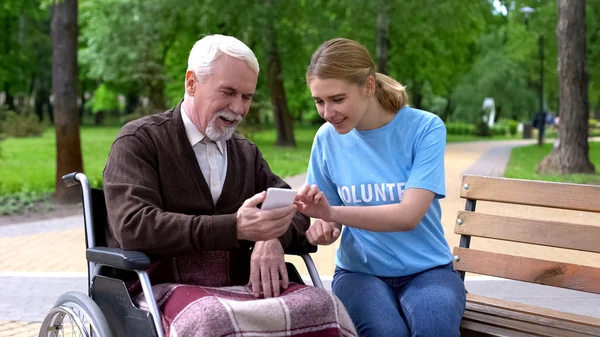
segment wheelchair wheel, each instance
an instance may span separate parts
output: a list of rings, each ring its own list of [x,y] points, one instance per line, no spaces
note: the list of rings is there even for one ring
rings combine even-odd
[[[63,337],[67,336],[88,337],[112,337],[111,331],[102,312],[98,306],[91,298],[84,294],[79,292],[69,292],[64,294],[56,301],[55,305],[49,312],[45,318],[40,328],[39,337]]]

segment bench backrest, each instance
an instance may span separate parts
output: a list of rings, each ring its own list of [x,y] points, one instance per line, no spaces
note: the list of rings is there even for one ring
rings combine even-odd
[[[465,175],[463,179],[461,189],[461,198],[467,199],[465,210],[458,213],[454,232],[461,235],[460,246],[454,249],[455,260],[454,265],[456,270],[460,271],[462,277],[467,272],[565,288],[600,294],[600,268],[483,251],[469,248],[471,237],[479,237],[598,253],[600,253],[600,223],[596,226],[486,214],[475,211],[476,201],[486,201],[544,207],[600,213],[600,186],[557,183]]]

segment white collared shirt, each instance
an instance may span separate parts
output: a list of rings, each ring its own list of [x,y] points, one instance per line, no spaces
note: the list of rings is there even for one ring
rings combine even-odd
[[[227,147],[225,141],[213,142],[198,130],[189,117],[181,105],[181,114],[187,136],[193,149],[198,163],[205,179],[210,189],[214,205],[221,194],[227,170]]]

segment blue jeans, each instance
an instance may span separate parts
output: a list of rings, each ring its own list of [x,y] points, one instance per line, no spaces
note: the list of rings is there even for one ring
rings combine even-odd
[[[369,336],[378,337],[392,336],[433,337],[460,336],[459,327],[465,309],[466,295],[464,284],[450,262],[450,264],[434,268],[412,275],[400,277],[379,277],[368,274],[351,272],[337,267],[333,279],[332,290],[345,306],[358,332],[361,337]]]

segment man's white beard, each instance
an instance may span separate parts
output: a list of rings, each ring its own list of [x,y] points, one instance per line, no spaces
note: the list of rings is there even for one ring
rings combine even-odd
[[[206,129],[206,136],[210,139],[216,142],[217,141],[228,140],[233,134],[237,126],[242,119],[242,117],[238,115],[228,111],[220,111],[213,116]],[[223,117],[229,120],[235,120],[236,122],[233,126],[229,127],[216,127],[216,121],[218,117]]]

